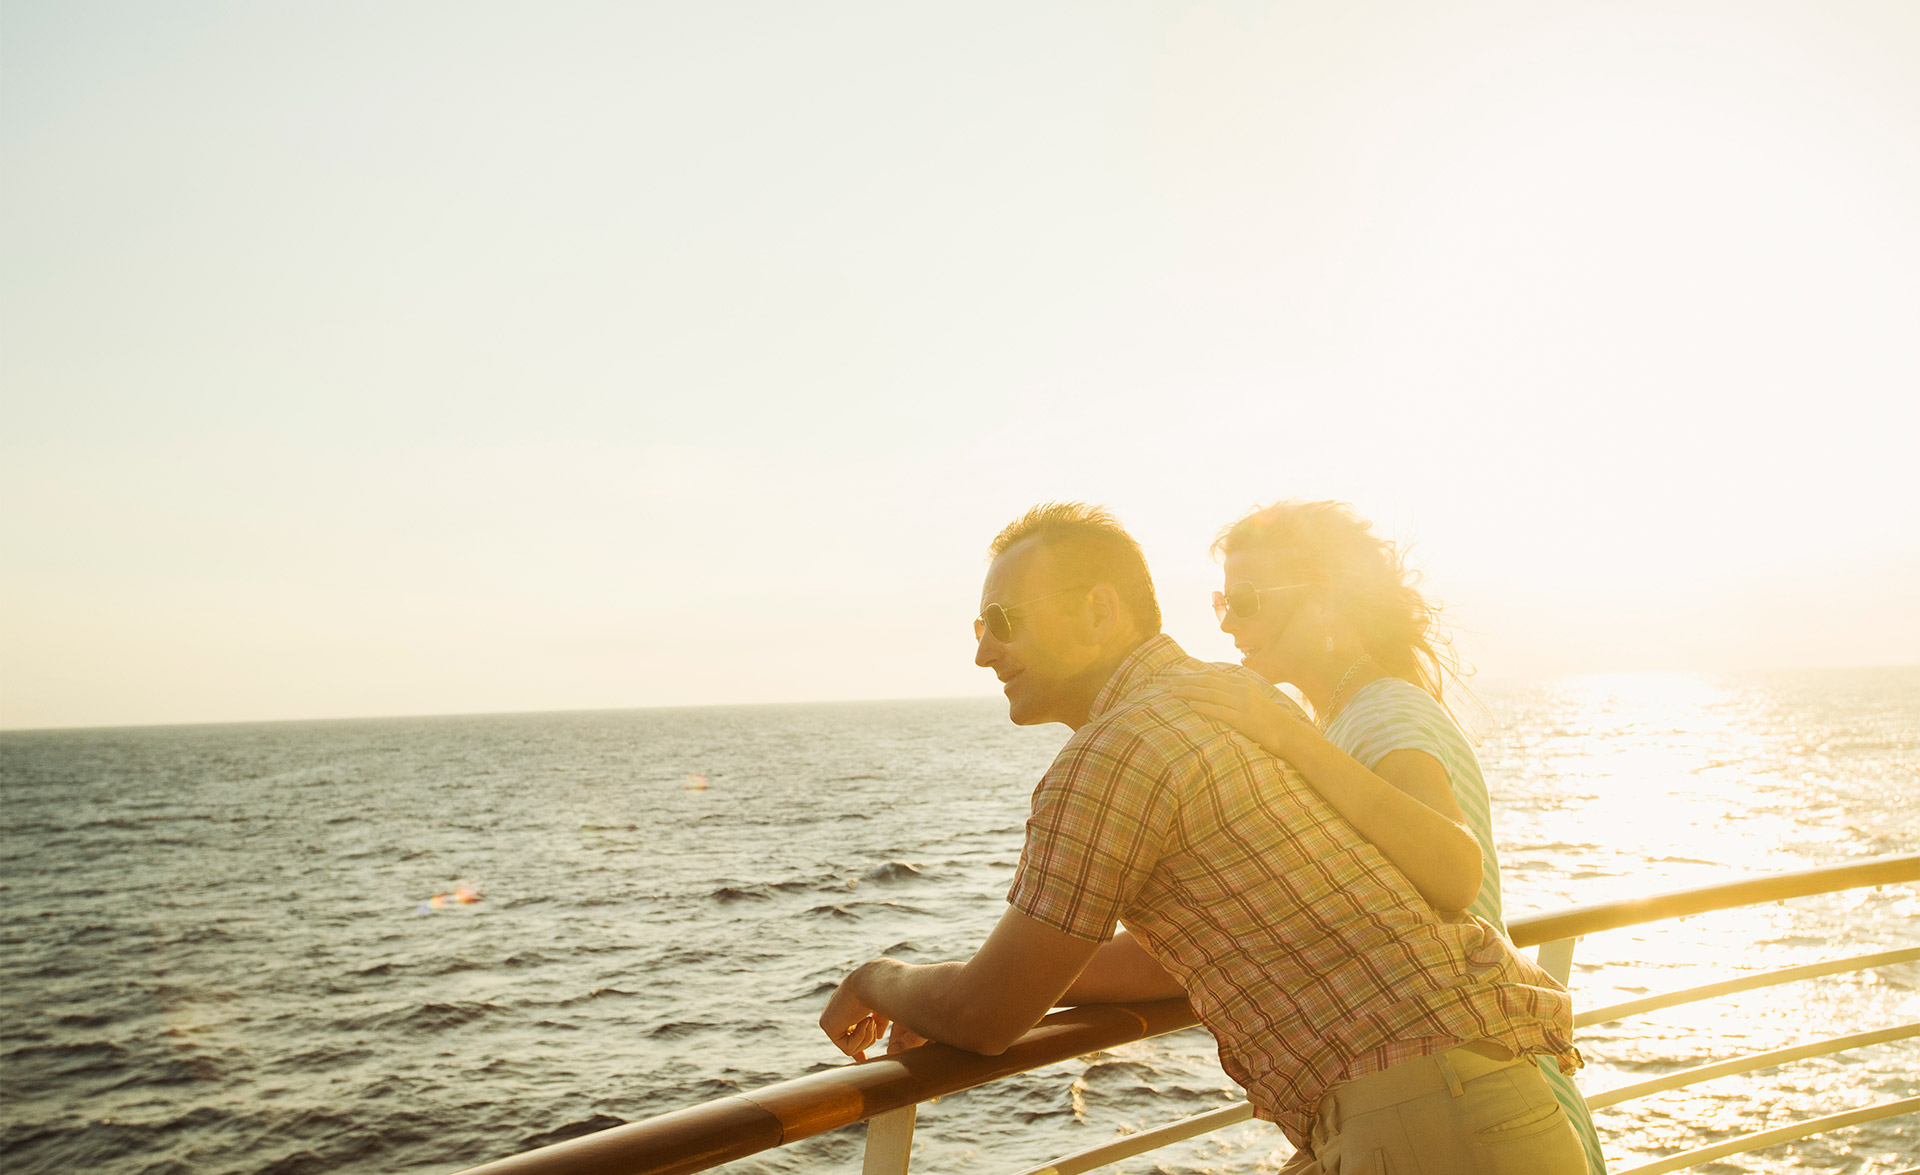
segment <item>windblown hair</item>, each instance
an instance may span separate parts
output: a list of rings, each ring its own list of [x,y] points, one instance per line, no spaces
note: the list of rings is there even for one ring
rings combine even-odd
[[[1054,554],[1072,575],[1088,584],[1111,583],[1143,636],[1159,635],[1163,621],[1148,567],[1136,541],[1105,508],[1079,503],[1052,502],[1035,506],[1003,529],[989,547],[989,558],[995,558],[1016,544],[1033,538]]]
[[[1374,534],[1371,525],[1348,505],[1333,501],[1285,501],[1255,510],[1222,530],[1212,547],[1215,557],[1246,550],[1272,551],[1286,562],[1289,580],[1306,584],[1357,629],[1366,650],[1385,671],[1414,683],[1446,707],[1444,691],[1449,682],[1464,689],[1464,671],[1436,606],[1417,589],[1418,573],[1407,570],[1399,546]]]

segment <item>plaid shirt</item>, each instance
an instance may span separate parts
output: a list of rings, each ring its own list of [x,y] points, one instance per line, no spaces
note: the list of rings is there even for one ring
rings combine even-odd
[[[1577,1065],[1571,1042],[1571,999],[1563,988],[1481,919],[1437,914],[1373,845],[1359,836],[1290,766],[1195,712],[1162,688],[1172,676],[1218,668],[1189,657],[1168,637],[1157,635],[1123,661],[1095,699],[1091,720],[1070,738],[1034,791],[1026,842],[1007,900],[1026,915],[1077,937],[1105,941],[1119,920],[1183,987],[1200,1019],[1215,1034],[1225,1072],[1245,1088],[1258,1116],[1277,1122],[1297,1145],[1304,1144],[1321,1097],[1335,1084],[1471,1040],[1495,1040],[1519,1054],[1549,1054]]]

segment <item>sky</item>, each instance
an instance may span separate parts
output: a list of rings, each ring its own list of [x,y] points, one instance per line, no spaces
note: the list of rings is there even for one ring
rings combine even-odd
[[[0,8],[0,729],[993,694],[970,634],[990,537],[1032,503],[1065,498],[1109,505],[1143,542],[1173,635],[1199,656],[1231,655],[1208,609],[1214,533],[1255,505],[1292,497],[1344,499],[1407,548],[1483,680],[1572,673],[1920,663],[1920,69],[1920,5],[1890,2],[1418,3],[549,3],[112,4],[11,0]]]

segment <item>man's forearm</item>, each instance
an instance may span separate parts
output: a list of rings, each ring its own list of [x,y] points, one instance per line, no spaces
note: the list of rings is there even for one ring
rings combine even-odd
[[[991,1056],[998,1053],[1032,1026],[1024,1015],[1010,1015],[1011,1010],[991,999],[969,998],[968,986],[963,982],[964,962],[916,965],[883,958],[866,963],[847,977],[854,996],[881,1016],[901,1024],[920,1036]]]
[[[1098,946],[1009,908],[979,951],[966,963],[911,965],[880,958],[855,969],[830,999],[820,1018],[821,1028],[842,1052],[858,1058],[886,1031],[889,1022],[898,1022],[912,1034],[988,1055],[997,1055],[1035,1025],[1086,966]]]
[[[952,1016],[948,1008],[952,989],[965,964],[957,962],[923,965],[913,965],[881,957],[864,964],[851,973],[846,980],[856,998],[886,1019],[899,1022],[928,1039],[946,1040],[939,1030],[948,1026]]]

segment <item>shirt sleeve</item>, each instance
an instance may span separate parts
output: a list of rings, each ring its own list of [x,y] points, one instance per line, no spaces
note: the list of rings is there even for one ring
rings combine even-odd
[[[1416,706],[1398,700],[1368,725],[1353,751],[1353,757],[1370,771],[1375,770],[1382,759],[1396,750],[1416,750],[1426,753],[1445,767],[1451,762],[1454,751],[1451,741],[1429,714]]]
[[[1159,859],[1172,822],[1172,793],[1159,760],[1140,738],[1106,729],[1068,743],[1036,788],[1021,857],[1007,901],[1020,912],[1073,936],[1100,942],[1112,937],[1117,920],[1139,892]]]

